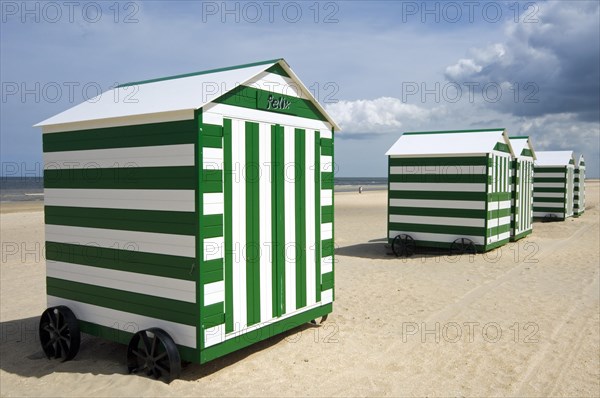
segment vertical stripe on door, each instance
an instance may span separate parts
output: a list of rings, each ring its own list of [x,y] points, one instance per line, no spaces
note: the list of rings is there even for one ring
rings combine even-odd
[[[224,200],[224,218],[225,264],[225,333],[229,333],[234,330],[233,303],[233,260],[232,256],[233,252],[232,227],[232,119],[223,119],[223,129],[224,139],[223,144]]]
[[[239,185],[246,188],[246,200],[245,204],[246,212],[246,227],[245,231],[246,249],[245,251],[246,283],[247,327],[260,322],[260,239],[259,235],[260,231],[259,206],[259,184],[260,168],[258,159],[259,151],[258,123],[245,122],[245,163],[244,172],[241,173],[246,182]]]
[[[271,138],[271,126],[265,123],[259,123],[259,150],[258,157],[260,169],[259,194],[260,211],[259,215],[260,221],[260,281],[260,321],[265,322],[273,318],[273,285],[272,280],[274,257],[270,251],[273,244],[272,233],[272,186],[274,181],[269,173],[273,167],[271,156],[272,141]]]
[[[284,130],[282,126],[274,124],[271,128],[271,158],[273,162],[271,167],[272,211],[272,261],[273,317],[278,317],[284,314],[286,309],[285,304],[285,203],[284,190],[285,174],[284,151]]]
[[[314,139],[314,183],[315,191],[314,195],[315,211],[314,229],[315,235],[315,271],[316,279],[315,283],[316,293],[316,302],[321,302],[321,241],[321,211],[322,213],[321,204],[321,162],[320,164],[321,155],[320,132],[315,130]]]
[[[303,199],[304,206],[306,210],[305,221],[305,250],[306,258],[304,266],[305,278],[305,291],[306,297],[305,305],[312,305],[316,303],[315,284],[316,275],[315,270],[315,251],[316,247],[315,234],[315,228],[312,227],[317,209],[314,202],[315,192],[315,171],[314,136],[315,134],[313,130],[305,130],[305,134],[304,138],[305,144],[305,196]]]
[[[294,139],[295,157],[294,167],[295,181],[295,202],[296,206],[295,227],[295,259],[296,287],[296,309],[306,307],[306,222],[305,193],[306,189],[305,184],[306,176],[305,163],[306,143],[305,130],[301,129],[295,129]]]
[[[246,262],[245,263],[246,255],[245,251],[246,245],[246,187],[244,183],[245,150],[246,146],[245,139],[245,122],[240,120],[232,120],[232,165],[233,177],[232,202],[232,233],[233,251],[231,255],[233,256],[233,272],[232,276],[233,282],[233,302],[234,330],[240,330],[245,329],[247,325]]]
[[[284,157],[285,171],[284,182],[285,214],[285,290],[286,314],[296,310],[296,268],[295,264],[296,228],[296,212],[295,189],[295,182],[296,182],[294,157],[295,151],[295,129],[288,126],[284,126]]]

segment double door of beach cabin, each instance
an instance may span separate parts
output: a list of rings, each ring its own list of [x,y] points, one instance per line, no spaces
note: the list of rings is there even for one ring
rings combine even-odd
[[[289,316],[315,306],[320,300],[321,229],[320,194],[320,182],[321,178],[319,132],[314,130],[236,119],[224,121],[223,143],[224,155],[224,231],[225,335],[237,335],[260,327],[280,318]]]

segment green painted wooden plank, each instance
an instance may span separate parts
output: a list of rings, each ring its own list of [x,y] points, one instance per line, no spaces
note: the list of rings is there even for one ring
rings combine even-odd
[[[535,176],[533,180],[535,184],[536,183],[554,183],[552,182],[561,183],[566,183],[566,178],[564,177],[551,177]]]
[[[210,305],[204,306],[202,309],[202,317],[203,321],[204,319],[212,317],[216,315],[224,316],[224,304],[223,302],[219,302]],[[224,320],[220,323],[224,323]]]
[[[222,314],[218,314],[205,318],[202,319],[202,326],[204,330],[211,328],[215,326],[222,325],[225,321],[225,313],[220,313]]]
[[[487,196],[486,192],[461,192],[441,191],[404,191],[392,190],[388,192],[390,198],[401,199],[421,199],[444,200],[453,200],[476,201],[487,201]]]
[[[210,227],[202,227],[200,231],[200,237],[203,239],[213,238],[225,236],[223,234],[223,228],[220,226],[212,226]]]
[[[333,222],[333,206],[321,206],[321,165],[320,161],[321,151],[321,144],[320,131],[315,131],[314,149],[315,169],[315,178],[314,183],[315,195],[314,199],[315,203],[315,222],[314,226],[315,242],[315,261],[316,301],[321,302],[321,262],[322,258],[321,253],[321,223],[329,222]]]
[[[545,167],[535,166],[534,169],[534,174],[553,173],[566,173],[566,166],[562,167]]]
[[[267,72],[277,74],[286,77],[290,77],[280,64],[275,64],[266,70]]]
[[[250,326],[260,322],[260,246],[259,190],[260,168],[258,156],[259,145],[258,124],[251,122],[245,122],[245,159],[246,219],[246,291],[247,313],[247,325]]]
[[[306,199],[306,161],[306,131],[302,129],[295,129],[295,142],[294,146],[295,154],[295,162],[296,177],[294,185],[295,191],[295,258],[296,300],[296,308],[303,308],[307,301],[306,294],[306,208],[305,203]]]
[[[405,215],[409,215],[437,217],[453,217],[477,219],[478,218],[483,219],[486,215],[485,210],[462,209],[440,208],[416,207],[405,207],[389,206],[389,214]]]
[[[506,209],[489,210],[487,216],[488,220],[490,220],[502,217],[507,217],[511,215],[511,207]]]
[[[320,290],[325,291],[330,289],[334,287],[334,276],[333,271],[332,271],[322,275],[322,282]]]
[[[438,225],[420,224],[408,223],[390,222],[390,230],[434,233],[456,235],[461,235],[486,236],[486,229],[483,227],[471,227],[455,225]]]
[[[332,163],[334,167],[333,171],[335,172],[335,157],[333,147],[334,149],[334,139],[333,141],[334,134],[334,130],[332,127],[331,131],[332,139],[331,137],[332,155]],[[335,273],[335,267],[336,269],[335,262],[336,264],[335,257],[335,251],[333,247],[332,248],[331,260],[332,272]],[[335,224],[336,223],[332,222],[332,245],[334,247],[335,228]],[[335,192],[336,191],[332,190],[332,206],[336,205],[335,204]],[[335,300],[335,289],[332,288],[332,300]],[[333,180],[333,175],[332,178]]]
[[[523,231],[517,234],[516,234],[510,238],[510,241],[516,241],[525,237],[531,234],[532,233],[532,229],[530,228],[528,229]]]
[[[223,146],[223,141],[221,137],[207,136],[203,138],[203,147],[208,148],[222,148]]]
[[[509,192],[498,192],[494,193],[490,193],[488,196],[488,200],[491,202],[498,201],[507,201],[511,199],[511,193]]]
[[[96,189],[195,189],[195,166],[176,166],[174,167],[136,167],[114,168],[102,168],[45,170],[44,177],[44,188]]]
[[[194,120],[179,121],[128,126],[71,131],[43,134],[43,152],[86,150],[133,147],[166,145],[189,144],[196,143],[196,124]]]
[[[326,239],[328,240],[323,240],[321,241],[322,253],[322,257],[326,257],[331,256],[334,254],[334,244],[333,239]]]
[[[223,137],[223,127],[219,125],[210,124],[206,123],[203,123],[202,128],[202,132],[203,138],[211,137],[215,137],[219,138]]]
[[[389,157],[390,166],[464,166],[488,165],[488,158],[484,156],[478,156],[476,157],[433,157],[403,158],[399,158]]]
[[[538,193],[545,192],[561,193],[565,193],[566,192],[566,188],[555,188],[539,187],[535,187],[535,185],[533,191]],[[535,199],[536,201],[538,197],[535,197]]]
[[[129,332],[131,326],[137,326],[135,325],[127,324],[121,325],[117,324],[113,325],[115,327],[109,327],[81,320],[78,320],[80,332],[99,337],[103,339],[126,345],[128,345],[134,334],[135,333]],[[181,360],[196,363],[200,363],[200,351],[196,349],[187,346],[177,345]],[[138,329],[132,329],[137,333]]]
[[[190,235],[196,235],[196,221],[194,212],[158,211],[118,209],[52,206],[51,206],[45,206],[45,224],[97,228],[136,231],[171,234]]]
[[[205,349],[201,352],[201,363],[205,363],[212,360],[243,348],[255,343],[269,338],[288,330],[293,329],[310,321],[316,319],[332,312],[332,304],[327,304],[301,313],[277,322],[273,322],[266,326],[252,331],[245,334],[239,338],[229,339],[224,342]]]
[[[232,123],[231,119],[224,118],[223,123],[223,131],[224,135],[223,140],[224,152],[223,150],[224,164],[224,221],[225,265],[225,330],[227,334],[234,330],[233,315],[233,253],[232,228],[232,183],[233,179],[232,144]]]
[[[421,183],[438,183],[442,184],[451,183],[491,183],[493,179],[489,176],[484,174],[447,174],[392,174],[388,177],[390,182],[403,182],[410,183],[408,182]]]
[[[322,189],[333,189],[334,185],[334,173],[332,172],[323,172],[322,171],[321,176],[322,181],[321,186]]]
[[[222,258],[218,259],[215,259],[202,262],[202,266],[200,280],[201,284],[206,284],[220,281],[224,280],[224,262]]]
[[[564,213],[564,208],[551,207],[537,206],[534,203],[533,211],[536,212],[559,213],[562,214]]]
[[[468,133],[491,132],[499,131],[498,132],[506,130],[503,128],[494,128],[492,129],[488,129],[466,130],[453,130],[435,131],[413,132],[404,132],[403,135],[428,135],[433,134],[431,135],[440,134],[445,134]]]
[[[285,194],[284,190],[285,184],[285,166],[284,157],[285,139],[283,126],[279,125],[272,126],[272,159],[275,161],[272,168],[274,175],[272,187],[276,190],[273,193],[274,205],[272,208],[272,218],[275,223],[273,230],[273,234],[274,266],[273,273],[276,279],[276,283],[273,287],[275,292],[274,303],[275,308],[274,317],[278,317],[286,313],[285,266]]]
[[[47,294],[58,297],[122,311],[197,327],[198,321],[195,316],[197,304],[136,293],[59,279],[46,277]]]
[[[521,156],[533,157],[533,153],[530,149],[526,148],[522,148],[524,149],[521,152]]]
[[[564,198],[562,197],[552,198],[554,197],[536,197],[535,200],[536,203],[547,202],[562,203],[564,202]]]
[[[321,221],[323,224],[328,223],[332,223],[333,221],[334,213],[333,206],[323,206],[321,207],[322,215],[322,221]],[[319,202],[320,204],[320,193],[317,184],[316,188],[317,187],[316,191],[319,196],[318,195]],[[320,224],[316,224],[317,226]]]
[[[273,64],[282,60],[283,59],[276,59],[270,60],[262,61],[239,65],[208,70],[176,75],[145,80],[126,83],[120,85],[117,87],[125,87],[135,85],[139,85],[156,82],[183,78],[202,75],[227,71],[238,69],[246,68],[263,65]]]
[[[509,232],[511,227],[509,222],[506,224],[502,224],[498,226],[494,227],[494,235],[499,235],[506,232]]]
[[[309,119],[327,121],[327,119],[310,100],[283,94],[275,94],[269,91],[259,89],[252,87],[240,85],[213,101],[219,103],[270,112],[296,116]],[[285,102],[285,106],[275,105],[274,101]]]
[[[222,228],[224,224],[223,219],[223,215],[221,214],[213,214],[211,215],[203,215],[202,218],[202,223],[203,227],[220,227]]]
[[[136,247],[134,242],[120,249],[81,245],[46,241],[45,248],[46,259],[51,260],[117,270],[184,280],[194,280],[193,271],[196,260],[194,258],[141,252]]]
[[[499,151],[499,152],[510,153],[510,150],[508,145],[504,143],[498,141],[494,147],[494,150]]]

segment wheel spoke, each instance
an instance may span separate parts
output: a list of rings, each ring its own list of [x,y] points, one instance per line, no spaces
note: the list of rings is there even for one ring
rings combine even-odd
[[[153,358],[156,348],[157,344],[157,340],[158,340],[156,335],[154,335],[152,341],[151,350],[150,354]]]
[[[60,311],[56,310],[55,315],[56,320],[55,327],[58,330],[61,326],[61,322]]]
[[[143,355],[143,354],[136,350],[132,350],[132,353],[135,355],[139,358],[143,360],[145,360],[147,357]]]
[[[150,356],[150,351],[149,351],[151,344],[147,335],[146,331],[141,332],[141,336],[145,352],[146,352],[147,356]]]
[[[167,353],[166,351],[160,354],[156,357],[155,356],[155,361],[157,362],[165,357],[166,357]]]
[[[62,349],[62,353],[61,358],[66,358],[69,352],[69,347],[67,343],[60,340],[59,341],[60,346]]]
[[[44,344],[43,343],[43,348],[47,348],[51,346],[55,343],[55,340],[52,339],[50,340]]]
[[[155,379],[159,379],[161,374],[156,364],[152,369],[152,374]]]
[[[54,349],[54,357],[57,358],[57,359],[62,357],[61,352],[61,348],[59,343],[57,339],[54,343],[53,347]]]
[[[161,366],[157,363],[155,363],[155,368],[161,372],[162,373],[167,375],[171,372],[165,368]]]
[[[55,315],[53,311],[49,311],[48,314],[49,322],[48,322],[49,324],[53,329],[56,328],[56,320]]]

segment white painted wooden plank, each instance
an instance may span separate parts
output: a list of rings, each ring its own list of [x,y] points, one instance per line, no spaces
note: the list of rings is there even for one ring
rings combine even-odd
[[[78,320],[82,320],[115,329],[134,333],[141,330],[158,327],[164,330],[172,337],[176,344],[182,345],[187,347],[196,348],[196,328],[191,326],[126,312],[111,309],[48,295],[47,300],[48,307],[64,305],[70,308]]]
[[[195,211],[195,194],[194,190],[165,190],[121,189],[74,189],[46,188],[44,191],[44,205],[49,206],[83,207],[98,208],[144,210],[171,211],[182,211],[191,212]]]
[[[194,166],[194,144],[179,144],[177,145],[168,145],[133,147],[86,150],[51,152],[44,152],[44,170],[69,169],[88,169],[91,176],[95,175],[94,169],[104,168],[149,167]]]
[[[196,299],[195,282],[144,274],[83,265],[50,260],[46,261],[47,276],[70,281],[148,295],[195,303]]]
[[[416,191],[426,191],[449,192],[485,192],[486,187],[484,183],[406,183],[392,182],[390,185],[390,191],[397,191],[407,190]]]
[[[181,256],[195,258],[195,236],[119,230],[56,225],[46,224],[45,228],[46,232],[46,241],[75,244],[125,250]]]
[[[291,312],[296,310],[296,271],[295,250],[296,246],[295,227],[296,208],[295,197],[295,167],[288,167],[294,164],[295,146],[295,132],[293,127],[288,126],[284,126],[284,164],[287,166],[284,180],[284,195],[285,207],[284,205],[285,219],[285,291],[286,313]]]

